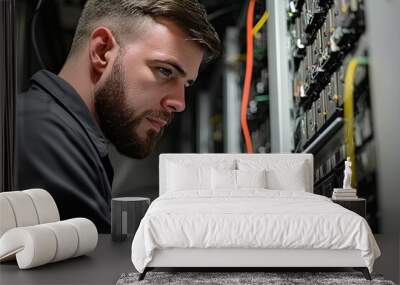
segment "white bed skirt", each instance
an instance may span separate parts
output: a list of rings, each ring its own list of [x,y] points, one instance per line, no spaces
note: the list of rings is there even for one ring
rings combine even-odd
[[[318,249],[221,249],[171,248],[169,249],[155,250],[153,258],[146,267],[367,267],[366,262],[362,259],[360,250],[340,250]]]

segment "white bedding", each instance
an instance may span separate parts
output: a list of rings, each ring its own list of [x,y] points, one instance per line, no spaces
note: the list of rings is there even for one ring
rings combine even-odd
[[[238,191],[195,191],[169,192],[156,199],[152,204],[141,222],[132,244],[132,261],[136,269],[141,273],[152,258],[155,249],[175,248],[255,248],[324,249],[359,249],[367,267],[372,272],[374,260],[381,254],[366,220],[354,213],[332,202],[326,197],[305,192],[252,189],[242,189]]]

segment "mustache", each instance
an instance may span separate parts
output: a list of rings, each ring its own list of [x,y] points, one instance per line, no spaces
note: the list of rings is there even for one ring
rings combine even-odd
[[[157,118],[166,122],[167,122],[167,125],[170,125],[173,120],[174,116],[174,114],[170,112],[166,111],[162,111],[162,110],[157,111],[153,110],[154,111],[149,111],[145,112],[143,117],[147,117],[148,116],[152,117]]]

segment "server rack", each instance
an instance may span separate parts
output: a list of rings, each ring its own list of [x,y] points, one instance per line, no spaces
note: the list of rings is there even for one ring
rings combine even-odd
[[[353,176],[352,185],[358,189],[358,196],[367,198],[367,219],[374,231],[378,231],[378,202],[376,172],[377,173],[372,110],[368,72],[369,64],[369,50],[368,31],[365,19],[365,4],[363,0],[291,0],[288,4],[287,24],[290,37],[290,69],[293,85],[292,91],[294,106],[293,110],[295,123],[294,138],[295,152],[306,152],[314,154],[314,192],[330,197],[334,187],[342,187],[344,163],[347,157],[351,157],[353,164]]]

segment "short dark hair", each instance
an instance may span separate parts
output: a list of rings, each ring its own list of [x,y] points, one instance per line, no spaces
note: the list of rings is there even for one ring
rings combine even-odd
[[[190,40],[196,41],[205,50],[207,59],[210,60],[218,56],[220,52],[220,40],[215,30],[209,22],[204,7],[196,0],[88,0],[85,5],[76,30],[71,49],[70,55],[80,49],[89,38],[93,30],[99,25],[104,25],[110,29],[116,38],[126,33],[132,32],[148,17],[155,18],[160,17],[171,21],[178,25],[188,36]]]

